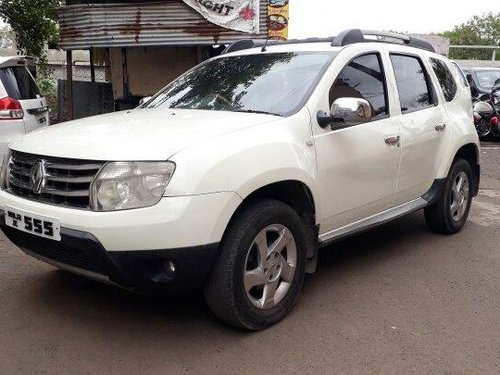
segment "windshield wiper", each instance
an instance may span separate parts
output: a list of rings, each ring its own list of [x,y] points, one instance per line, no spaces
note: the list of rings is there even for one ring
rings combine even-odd
[[[283,117],[282,115],[265,111],[256,110],[246,109],[242,109],[240,110],[232,110],[230,111],[244,113],[263,114],[272,115],[274,116]]]

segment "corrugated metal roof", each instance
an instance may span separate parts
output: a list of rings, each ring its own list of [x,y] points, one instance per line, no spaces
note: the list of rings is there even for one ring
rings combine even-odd
[[[222,28],[211,23],[186,5],[180,0],[166,0],[161,2],[146,3],[92,4],[64,6],[59,10],[60,36],[59,46],[65,50],[96,48],[103,47],[153,46],[166,45],[207,45],[228,43],[245,38],[267,38],[267,1],[261,1],[260,12],[260,35],[252,35]]]

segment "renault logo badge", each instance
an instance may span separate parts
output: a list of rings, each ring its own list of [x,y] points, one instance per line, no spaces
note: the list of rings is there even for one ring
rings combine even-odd
[[[30,176],[31,190],[35,193],[40,194],[45,184],[45,165],[43,160],[41,161],[37,161],[33,166],[31,170],[31,178]]]

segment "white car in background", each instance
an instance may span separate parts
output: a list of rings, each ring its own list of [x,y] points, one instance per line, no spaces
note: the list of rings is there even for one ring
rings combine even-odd
[[[2,156],[7,152],[9,144],[21,136],[39,128],[48,126],[49,121],[49,111],[46,99],[42,96],[38,87],[33,77],[28,68],[31,63],[30,58],[18,56],[11,56],[9,57],[0,57],[0,155]]]

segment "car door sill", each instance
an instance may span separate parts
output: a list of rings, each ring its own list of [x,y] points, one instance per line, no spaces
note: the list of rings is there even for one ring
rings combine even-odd
[[[416,211],[428,205],[428,201],[421,197],[419,198],[398,206],[392,208],[369,217],[347,225],[319,235],[318,239],[321,246],[328,244],[328,243],[350,235],[373,228],[374,227],[406,215],[414,211]]]

